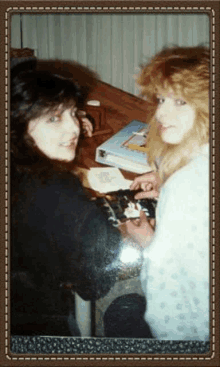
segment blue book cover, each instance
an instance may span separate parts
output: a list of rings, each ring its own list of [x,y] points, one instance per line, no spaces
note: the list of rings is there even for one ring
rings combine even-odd
[[[151,171],[149,164],[148,166],[145,144],[147,135],[149,128],[148,124],[141,122],[137,120],[133,120],[127,125],[101,145],[96,149],[96,161],[103,164],[117,167],[126,170],[137,173],[143,173]]]

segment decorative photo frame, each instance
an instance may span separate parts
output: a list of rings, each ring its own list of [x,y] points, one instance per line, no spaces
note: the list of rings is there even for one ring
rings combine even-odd
[[[219,170],[219,152],[215,147],[219,142],[219,126],[214,122],[219,120],[219,107],[217,102],[219,98],[219,86],[216,82],[219,71],[219,40],[216,36],[219,32],[219,24],[217,20],[219,16],[220,8],[219,2],[195,1],[188,0],[175,2],[169,1],[165,4],[159,1],[116,1],[112,2],[100,1],[67,1],[63,5],[56,1],[47,1],[42,5],[42,1],[25,1],[19,0],[15,2],[6,0],[0,3],[1,13],[1,26],[2,32],[5,36],[5,42],[1,44],[1,78],[3,86],[1,96],[2,115],[1,154],[1,173],[2,191],[1,195],[2,209],[1,229],[6,235],[2,237],[1,256],[1,272],[2,276],[1,291],[2,299],[1,316],[2,324],[1,337],[2,343],[0,364],[4,365],[17,366],[21,363],[33,365],[72,365],[117,366],[121,365],[154,366],[167,366],[171,363],[175,366],[188,366],[197,365],[201,366],[216,365],[220,362],[219,345],[219,311],[217,307],[219,300],[219,249],[217,245],[219,238],[219,234],[215,227],[219,217],[219,203],[215,200],[217,187],[219,187],[219,179],[217,174]],[[10,117],[9,62],[12,32],[11,27],[12,16],[31,15],[34,19],[36,15],[47,14],[52,15],[56,13],[63,14],[106,14],[110,15],[120,14],[133,16],[139,14],[170,15],[191,14],[198,15],[205,14],[209,19],[209,36],[212,62],[211,67],[212,76],[210,86],[210,117],[211,146],[210,165],[210,296],[210,343],[188,342],[166,342],[138,339],[96,338],[84,337],[80,338],[68,337],[23,337],[10,335],[10,199],[9,150],[10,144],[9,135]],[[99,135],[112,132],[112,127],[107,125],[106,111],[105,107],[97,107],[88,106],[86,112],[92,115],[96,122],[94,134]],[[87,312],[95,312],[91,307]],[[27,47],[22,39],[23,47]],[[82,308],[87,306],[86,304],[82,304]],[[19,30],[14,28],[13,33]]]

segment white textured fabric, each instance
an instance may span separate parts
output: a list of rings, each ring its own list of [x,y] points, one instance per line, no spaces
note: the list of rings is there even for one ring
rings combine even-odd
[[[187,165],[172,175],[165,183],[160,194],[156,216],[156,228],[154,237],[149,247],[143,251],[144,260],[141,275],[142,287],[147,299],[147,307],[145,315],[145,319],[149,324],[155,337],[162,340],[209,340],[209,334],[209,144],[203,146],[199,154],[195,156]]]

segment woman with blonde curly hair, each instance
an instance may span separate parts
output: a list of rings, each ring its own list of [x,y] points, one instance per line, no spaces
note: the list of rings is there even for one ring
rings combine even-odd
[[[147,308],[145,314],[145,320],[149,323],[154,337],[163,340],[209,340],[209,143],[209,50],[204,47],[176,47],[166,49],[155,56],[148,65],[143,67],[138,79],[143,95],[155,108],[155,112],[150,122],[150,129],[147,141],[147,152],[148,160],[152,167],[152,172],[136,178],[132,184],[130,189],[142,189],[137,198],[158,196],[158,202],[155,227],[142,213],[139,221],[129,221],[126,225],[127,232],[143,249],[143,265],[141,273],[142,287],[147,299]]]

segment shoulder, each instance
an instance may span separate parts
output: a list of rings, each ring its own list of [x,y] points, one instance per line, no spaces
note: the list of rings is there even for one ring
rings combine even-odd
[[[65,201],[72,200],[79,196],[81,197],[86,195],[78,178],[70,173],[64,173],[60,174],[55,172],[50,175],[47,178],[43,179],[37,175],[24,173],[22,174],[18,174],[11,184],[12,192],[12,197],[14,201],[20,203],[19,206],[22,205],[22,207],[29,206],[42,207],[48,207],[46,206],[55,207],[60,203]]]
[[[192,159],[187,165],[180,169],[171,176],[164,185],[164,190],[169,191],[170,189],[174,193],[184,188],[185,190],[198,192],[199,189],[207,190],[209,183],[209,148],[208,144],[201,148],[200,154],[195,155]]]
[[[195,243],[195,248],[207,248],[209,228],[209,159],[207,154],[195,157],[184,167],[171,176],[162,187],[156,212],[157,222],[155,234],[153,242],[154,246],[149,246],[149,250],[145,253],[151,252],[154,253],[155,259],[158,253],[158,246],[160,246],[161,253],[165,256],[169,252],[178,250],[182,255],[181,248],[186,252],[186,246],[191,243]]]
[[[202,154],[195,157],[185,166],[173,174],[165,183],[161,190],[159,200],[157,213],[160,216],[166,212],[166,216],[174,218],[180,217],[181,219],[198,215],[200,217],[207,214],[209,210],[209,158],[208,154]]]
[[[80,197],[82,201],[86,196],[84,192],[83,188],[78,178],[70,173],[64,173],[60,174],[55,172],[50,178],[48,178],[37,187],[36,188],[36,202],[40,202],[43,206],[49,203],[50,207],[55,209],[59,207],[61,211],[69,212],[71,210],[71,206],[75,203],[75,207],[80,200]]]
[[[71,190],[83,192],[83,188],[78,177],[77,177],[70,172],[65,172],[59,173],[55,172],[48,178],[43,182],[43,186],[44,186],[48,187],[52,189],[56,188],[60,188],[62,190]]]

